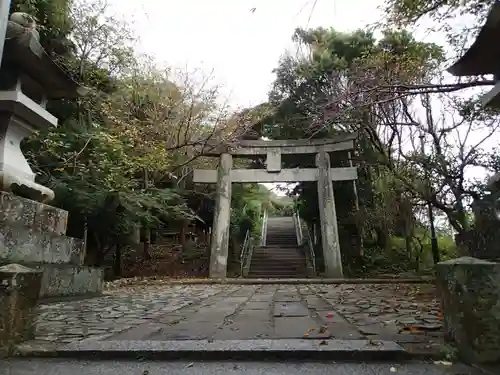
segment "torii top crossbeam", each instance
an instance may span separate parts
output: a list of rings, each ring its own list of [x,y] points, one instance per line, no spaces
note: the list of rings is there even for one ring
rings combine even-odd
[[[242,140],[232,143],[213,145],[209,143],[201,150],[202,154],[208,156],[217,156],[226,153],[236,156],[246,156],[265,155],[278,149],[281,154],[314,154],[320,151],[331,152],[350,150],[354,148],[354,142],[358,137],[357,133],[345,133],[325,139],[310,139],[288,140]]]
[[[243,183],[254,182],[286,182],[317,181],[320,177],[318,168],[304,168],[282,169],[281,154],[317,154],[352,150],[354,146],[354,141],[357,137],[357,133],[346,133],[327,139],[293,140],[243,140],[234,144],[209,147],[203,154],[209,156],[217,156],[224,155],[242,157],[249,157],[259,155],[266,155],[266,169],[234,169],[229,172],[231,181]],[[355,167],[333,168],[329,167],[329,180],[340,181],[353,180],[357,179],[357,171]],[[218,179],[218,170],[194,170],[193,181],[200,183],[216,183]]]

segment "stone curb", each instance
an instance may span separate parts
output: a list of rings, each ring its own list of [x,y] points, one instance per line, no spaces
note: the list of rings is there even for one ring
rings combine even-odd
[[[18,357],[71,358],[94,360],[114,359],[185,360],[253,360],[303,359],[326,360],[358,361],[389,360],[408,360],[417,358],[392,341],[346,340],[315,340],[282,339],[278,340],[218,340],[214,341],[202,340],[146,341],[111,341],[84,340],[55,348],[47,348],[25,345],[19,345],[17,355]]]
[[[113,281],[104,288],[114,287],[118,287],[130,285],[139,285],[146,282],[150,285],[158,283],[174,285],[189,285],[204,284],[208,285],[217,284],[247,285],[272,284],[332,284],[417,284],[434,283],[436,278],[430,277],[420,278],[377,278],[355,279],[335,279],[325,278],[303,279],[216,279],[166,279],[162,280],[154,279],[141,279],[125,282],[120,285],[113,285]]]

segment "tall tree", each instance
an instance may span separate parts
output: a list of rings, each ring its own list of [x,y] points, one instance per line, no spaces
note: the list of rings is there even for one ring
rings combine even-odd
[[[387,162],[393,166],[391,136],[388,127],[396,125],[404,108],[399,95],[392,87],[396,85],[424,83],[437,69],[443,57],[442,51],[437,45],[416,41],[409,32],[385,30],[378,41],[371,32],[359,30],[352,33],[343,33],[330,29],[319,28],[311,30],[296,30],[294,40],[301,46],[299,55],[284,55],[276,72],[276,79],[268,100],[274,108],[274,113],[263,121],[265,135],[274,138],[328,137],[340,131],[357,131],[361,135],[355,158],[360,170],[358,186],[359,209],[356,213],[352,183],[337,184],[336,190],[338,213],[340,217],[339,229],[342,236],[344,249],[352,247],[352,238],[364,232],[369,238],[374,232],[377,246],[388,247],[391,234],[409,232],[414,219],[411,206],[415,203],[413,197],[406,194],[404,187],[387,166]],[[311,221],[318,221],[316,188],[302,183],[296,190],[306,203],[301,205],[304,217]],[[300,162],[314,165],[314,160],[286,159],[290,166],[298,166]],[[348,155],[342,155],[343,161],[335,160],[335,166],[347,166]]]

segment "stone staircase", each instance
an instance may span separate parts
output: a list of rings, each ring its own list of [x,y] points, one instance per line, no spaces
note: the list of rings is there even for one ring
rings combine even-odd
[[[300,250],[297,244],[297,239],[293,217],[269,217],[267,223],[266,247],[256,247],[253,251],[248,277],[251,278],[307,278],[309,273],[304,254]]]

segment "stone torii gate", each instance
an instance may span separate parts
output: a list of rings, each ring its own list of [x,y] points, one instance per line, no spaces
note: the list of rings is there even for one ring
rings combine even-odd
[[[263,183],[317,181],[323,252],[324,256],[326,276],[334,278],[343,278],[343,273],[333,188],[333,181],[357,180],[357,169],[354,167],[330,168],[330,153],[338,151],[348,151],[353,149],[356,134],[345,134],[330,139],[308,140],[242,140],[234,147],[223,145],[212,148],[203,154],[209,156],[220,156],[220,162],[217,170],[194,170],[193,177],[193,183],[217,183],[216,201],[211,243],[210,278],[226,278],[230,227],[231,183]],[[281,169],[281,154],[316,154],[316,168]],[[267,169],[232,169],[232,156],[242,157],[266,155]]]

